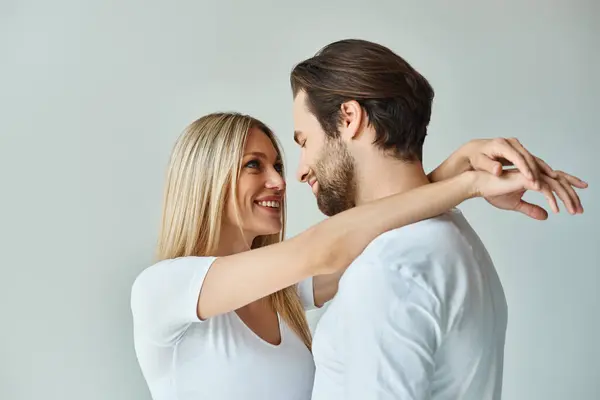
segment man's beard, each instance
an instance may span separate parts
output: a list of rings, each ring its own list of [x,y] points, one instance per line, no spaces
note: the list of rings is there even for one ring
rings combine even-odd
[[[321,212],[328,216],[332,216],[349,209],[355,206],[356,187],[354,159],[348,151],[346,146],[340,139],[327,139],[326,143],[316,164],[314,170],[318,183],[317,204]]]

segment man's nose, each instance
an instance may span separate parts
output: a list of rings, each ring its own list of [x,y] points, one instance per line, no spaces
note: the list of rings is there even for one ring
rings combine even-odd
[[[310,169],[305,165],[301,163],[300,163],[298,167],[296,175],[297,179],[301,182],[307,182],[308,177]]]

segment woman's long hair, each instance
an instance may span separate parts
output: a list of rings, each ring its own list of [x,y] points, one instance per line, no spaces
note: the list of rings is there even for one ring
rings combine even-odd
[[[177,141],[172,152],[167,174],[163,203],[162,219],[157,248],[157,259],[161,260],[187,256],[207,256],[215,254],[218,247],[227,196],[230,189],[234,199],[237,199],[237,185],[246,141],[251,128],[258,128],[270,138],[278,154],[282,156],[281,146],[272,131],[263,123],[255,118],[237,113],[213,113],[200,118],[188,126]],[[295,285],[281,290],[270,295],[270,303],[272,307],[301,339],[307,347],[311,349],[311,336],[304,310]],[[277,234],[258,236],[251,245],[253,249],[282,241],[285,235],[286,208],[284,198],[281,203],[282,219],[282,230]],[[239,209],[236,201],[236,210],[239,222]]]

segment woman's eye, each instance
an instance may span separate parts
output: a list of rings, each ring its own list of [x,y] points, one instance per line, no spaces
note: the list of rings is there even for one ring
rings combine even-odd
[[[274,167],[276,171],[280,174],[284,173],[283,172],[283,164],[276,164]]]
[[[244,166],[248,168],[256,169],[260,168],[260,162],[257,160],[251,160]]]

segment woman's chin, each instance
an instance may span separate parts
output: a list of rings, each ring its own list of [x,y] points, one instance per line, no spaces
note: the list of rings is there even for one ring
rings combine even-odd
[[[259,236],[263,236],[276,235],[280,234],[280,233],[282,229],[282,225],[280,224],[261,224],[261,226],[257,226],[254,230],[257,234]]]

